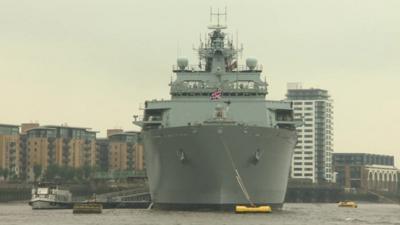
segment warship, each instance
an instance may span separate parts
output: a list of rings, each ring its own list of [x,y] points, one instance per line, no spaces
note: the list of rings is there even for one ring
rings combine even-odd
[[[211,18],[218,18],[218,23],[213,23],[209,26],[210,32],[204,40],[200,40],[200,45],[196,50],[199,56],[199,64],[190,66],[187,58],[178,57],[177,65],[172,68],[176,76],[170,83],[171,100],[157,100],[145,101],[143,116],[135,116],[133,123],[141,127],[147,173],[151,198],[155,208],[184,210],[213,209],[228,210],[239,204],[245,204],[255,206],[267,204],[274,208],[282,207],[286,191],[291,159],[297,138],[295,130],[296,123],[293,119],[292,102],[265,100],[267,93],[267,82],[261,78],[262,67],[255,58],[246,58],[246,65],[238,65],[238,60],[243,48],[234,43],[227,33],[223,32],[226,27],[226,13],[211,13]],[[225,16],[225,24],[220,23],[220,16]]]

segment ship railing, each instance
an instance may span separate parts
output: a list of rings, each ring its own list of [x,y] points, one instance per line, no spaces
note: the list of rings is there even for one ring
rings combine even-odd
[[[135,170],[133,171],[119,171],[101,172],[96,172],[95,174],[95,178],[98,179],[118,179],[131,177],[144,178],[147,176],[146,171],[143,171]]]
[[[263,66],[260,64],[261,65],[257,65],[252,69],[251,69],[246,65],[239,65],[235,67],[236,66],[230,67],[232,68],[228,71],[237,72],[261,72],[263,70]],[[229,67],[228,68],[229,70]]]
[[[173,72],[206,72],[205,67],[205,65],[189,65],[184,68],[181,68],[177,65],[173,65],[172,68]]]
[[[246,65],[234,65],[226,66],[226,72],[260,72],[263,70],[263,66],[260,64],[261,65],[256,65],[255,67],[251,69]],[[173,72],[210,72],[206,70],[206,69],[205,65],[199,65],[189,65],[183,68],[181,68],[177,65],[173,65],[172,68]]]
[[[134,116],[134,120],[133,122],[150,123],[161,123],[162,121],[162,120],[161,116],[151,116],[145,117],[142,115],[136,115]]]
[[[218,89],[217,87],[209,88],[203,88],[183,87],[172,87],[170,93],[195,93],[193,94],[200,93],[208,93],[210,94]],[[250,89],[252,88],[241,88],[243,89],[237,88],[222,88],[222,93],[267,93],[267,90],[264,88],[256,88]]]
[[[205,83],[201,83],[198,85],[192,85],[182,82],[178,83],[175,83],[171,85],[171,91],[183,91],[188,92],[186,91],[201,92],[210,92],[210,93],[218,89],[222,90],[222,92],[262,92],[267,90],[267,84],[265,83],[260,83],[254,82],[245,84],[241,84],[237,82],[233,82],[226,84],[215,83],[209,82]]]
[[[136,121],[135,119],[132,123],[138,126],[143,128],[143,129],[152,127],[155,128],[162,126],[163,122],[161,116],[147,116],[145,117],[136,117]]]

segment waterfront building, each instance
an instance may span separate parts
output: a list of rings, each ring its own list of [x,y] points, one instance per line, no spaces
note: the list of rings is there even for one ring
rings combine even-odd
[[[135,159],[136,151],[135,146],[137,138],[137,133],[114,133],[109,136],[109,169],[114,171],[115,170],[134,170],[135,164]]]
[[[96,132],[92,131],[88,128],[63,126],[41,126],[37,123],[25,123],[20,126],[14,125],[0,124],[0,168],[1,172],[6,171],[8,177],[14,175],[18,176],[22,179],[28,179],[33,180],[34,176],[34,169],[35,165],[40,166],[43,175],[49,166],[54,165],[62,167],[66,166],[74,168],[91,167],[103,171],[140,171],[144,170],[144,157],[143,146],[139,140],[139,133],[135,132],[124,132],[120,129],[107,130],[108,137],[104,138],[96,139]]]
[[[97,139],[97,164],[104,172],[105,170],[112,171],[131,171],[136,170],[136,171],[144,169],[143,151],[143,147],[139,142],[139,134],[136,132],[120,132],[116,132],[116,130],[111,130],[114,132],[109,132],[110,130],[107,131],[108,137],[105,139]]]
[[[322,182],[334,182],[334,175],[332,165],[333,141],[333,101],[330,97],[327,90],[319,89],[303,89],[299,83],[289,83],[287,93],[287,100],[292,101],[294,112],[294,119],[303,121],[302,126],[297,127],[298,142],[293,155],[290,174],[291,178],[307,179],[311,179],[313,183]]]
[[[109,165],[109,154],[108,156],[109,150],[109,139],[107,138],[98,138],[96,141],[96,165],[98,169],[104,172],[108,171]]]
[[[32,129],[32,128],[36,128],[40,126],[40,124],[38,123],[22,123],[20,127],[21,129],[20,135],[21,134],[26,134],[26,131]]]
[[[19,126],[17,125],[0,124],[0,168],[4,174],[6,172],[6,177],[10,175],[18,175],[19,171],[19,133]]]
[[[114,134],[123,133],[124,132],[123,129],[107,129],[107,137],[108,137]]]
[[[355,189],[361,191],[373,191],[396,192],[398,188],[398,171],[394,164],[394,156],[363,153],[335,153],[333,158],[334,168],[337,173],[337,183],[348,190]]]
[[[42,126],[26,130],[26,138],[21,135],[22,145],[21,152],[26,155],[26,171],[28,175],[32,175],[34,165],[40,165],[45,170],[49,165],[67,166],[75,168],[79,168],[85,166],[94,167],[96,160],[95,152],[96,138],[96,133],[87,128],[60,126]]]

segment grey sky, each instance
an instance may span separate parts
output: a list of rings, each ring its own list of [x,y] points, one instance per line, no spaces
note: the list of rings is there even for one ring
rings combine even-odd
[[[239,31],[239,40],[244,46],[243,62],[247,56],[255,56],[264,67],[264,73],[270,85],[268,99],[284,99],[287,82],[302,82],[304,87],[317,87],[329,90],[334,100],[335,152],[366,152],[396,155],[397,166],[400,162],[399,142],[400,80],[400,0],[278,0],[250,1],[190,1],[78,0],[0,0],[0,123],[16,123],[38,121],[42,124],[65,124],[89,127],[103,132],[107,128],[138,129],[131,126],[132,114],[139,114],[139,106],[145,99],[168,98],[171,67],[176,61],[178,47],[180,54],[189,57],[191,63],[196,64],[196,56],[192,50],[193,45],[197,46],[200,34],[204,36],[209,20],[209,7],[228,7],[228,32],[234,35]]]

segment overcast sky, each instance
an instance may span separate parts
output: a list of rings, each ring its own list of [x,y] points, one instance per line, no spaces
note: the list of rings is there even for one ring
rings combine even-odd
[[[169,99],[169,82],[173,74],[171,69],[178,55],[187,56],[192,64],[197,64],[197,58],[191,48],[198,45],[200,35],[204,36],[209,20],[209,8],[228,7],[228,32],[234,35],[239,32],[239,41],[244,47],[243,62],[247,56],[255,56],[264,67],[264,73],[270,85],[268,99],[280,100],[284,98],[287,82],[302,82],[305,88],[311,87],[327,89],[334,100],[334,151],[339,152],[364,152],[396,155],[397,166],[400,162],[400,86],[400,0],[292,0],[228,1],[206,0],[199,1],[178,0],[155,1],[113,0],[0,0],[0,123],[18,124],[37,121],[44,125],[66,123],[71,126],[90,127],[101,132],[98,136],[104,136],[106,128],[122,128],[126,130],[138,130],[131,123],[133,114],[140,114],[139,105],[147,99]]]

